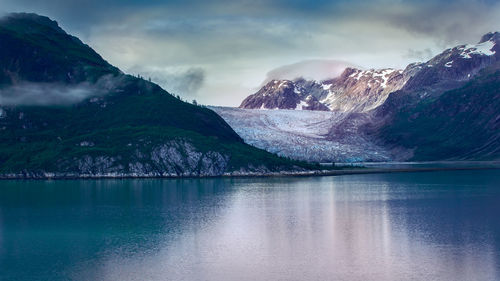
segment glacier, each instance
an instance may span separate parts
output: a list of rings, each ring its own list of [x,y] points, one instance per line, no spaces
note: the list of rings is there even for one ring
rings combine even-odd
[[[247,109],[228,107],[208,107],[213,110],[225,120],[246,143],[284,157],[311,162],[353,162],[376,161],[391,161],[390,153],[382,147],[378,146],[365,136],[358,133],[356,123],[352,127],[339,129],[335,126],[345,126],[344,122],[348,116],[346,112],[318,111],[274,110]]]

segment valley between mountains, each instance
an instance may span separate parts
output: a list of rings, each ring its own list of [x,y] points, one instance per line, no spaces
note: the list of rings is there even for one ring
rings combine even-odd
[[[314,162],[351,162],[374,161],[391,161],[391,154],[384,147],[376,144],[364,136],[358,133],[357,127],[343,128],[343,133],[329,134],[336,124],[341,124],[350,116],[342,112],[297,110],[260,110],[223,107],[210,107],[226,120],[231,127],[249,144],[279,155],[299,160]]]

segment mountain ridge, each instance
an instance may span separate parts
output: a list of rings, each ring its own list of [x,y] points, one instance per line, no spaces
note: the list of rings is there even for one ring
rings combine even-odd
[[[251,109],[294,109],[298,104],[306,102],[304,97],[313,96],[322,104],[334,111],[367,112],[383,104],[390,94],[399,90],[424,92],[426,91],[439,92],[458,87],[473,77],[482,69],[499,60],[500,43],[500,36],[498,32],[492,32],[483,35],[479,43],[471,45],[461,45],[447,49],[426,62],[409,64],[405,69],[394,69],[388,68],[364,70],[350,67],[346,68],[339,77],[320,81],[300,79],[290,80],[272,80],[277,84],[286,83],[298,93],[300,93],[299,99],[284,97],[270,89],[267,84],[254,94],[246,98],[239,107]],[[288,100],[285,106],[276,101],[281,99]]]
[[[33,14],[12,14],[0,20],[0,131],[0,174],[23,178],[70,177],[81,175],[88,177],[199,176],[215,176],[227,174],[263,173],[281,171],[302,171],[309,167],[305,163],[288,160],[247,145],[221,117],[208,108],[193,105],[179,100],[155,84],[138,77],[127,75],[108,63],[87,45],[60,29],[55,21]],[[47,100],[42,104],[18,103],[21,96],[27,99]],[[76,94],[78,98],[62,104],[57,101],[70,94]]]

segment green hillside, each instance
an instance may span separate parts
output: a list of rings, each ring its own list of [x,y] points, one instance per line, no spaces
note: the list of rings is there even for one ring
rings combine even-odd
[[[401,108],[396,112],[389,123],[379,129],[378,136],[390,145],[402,147],[413,150],[413,160],[432,160],[455,159],[493,160],[500,158],[500,117],[497,112],[500,107],[500,65],[497,64],[484,70],[475,78],[462,87],[444,93],[435,98],[425,99],[415,104]]]
[[[183,102],[149,81],[124,74],[101,58],[96,52],[76,38],[67,34],[48,18],[32,14],[12,14],[0,20],[0,89],[3,95],[0,101],[0,173],[22,173],[26,175],[41,175],[45,173],[102,175],[110,173],[120,175],[215,175],[235,171],[274,171],[294,169],[305,164],[284,159],[245,144],[223,119],[209,109]],[[59,102],[52,92],[52,88],[61,88],[63,92],[79,91],[87,94],[82,100],[74,103]],[[29,90],[42,84],[47,90],[35,97],[40,100],[52,98],[42,106],[36,101],[23,99],[19,104],[5,101],[18,100],[25,92],[26,84]]]

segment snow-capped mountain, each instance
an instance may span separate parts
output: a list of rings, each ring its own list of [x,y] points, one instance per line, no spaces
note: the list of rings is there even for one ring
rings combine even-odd
[[[364,112],[372,109],[382,104],[390,93],[400,89],[404,85],[408,78],[407,76],[403,74],[403,70],[393,69],[389,68],[385,69],[376,69],[364,70],[347,68],[339,78],[328,81],[322,81],[322,86],[326,91],[320,98],[321,102],[326,105],[332,110],[337,111]]]
[[[485,34],[477,44],[461,45],[445,50],[427,62],[410,64],[404,70],[392,69],[364,70],[347,67],[339,77],[322,81],[300,79],[292,80],[274,80],[264,86],[260,91],[246,99],[242,104],[242,108],[287,109],[283,110],[262,111],[245,109],[215,109],[246,142],[269,151],[292,158],[311,161],[338,161],[435,160],[458,159],[483,160],[500,159],[500,32]],[[313,109],[322,105],[333,112],[298,112],[293,109]],[[316,106],[305,107],[307,96]]]
[[[449,89],[456,88],[472,78],[482,69],[500,60],[500,33],[496,32],[484,35],[478,44],[457,46],[444,51],[427,62],[410,64],[404,70],[391,68],[363,70],[349,67],[345,69],[339,77],[318,82],[313,80],[298,79],[294,80],[273,80],[268,83],[257,92],[244,100],[239,108],[258,109],[292,109],[327,110],[349,112],[367,112],[378,107],[383,104],[391,93],[401,90],[408,91],[417,91],[423,96]]]
[[[500,60],[500,33],[497,32],[484,35],[478,44],[466,45],[461,45],[447,49],[430,60],[424,63],[418,64],[410,64],[404,72],[412,72],[411,77],[404,86],[403,90],[410,90],[423,89],[435,92],[438,90],[453,88],[457,86],[457,82],[464,82],[469,80],[475,76],[480,70]]]
[[[246,98],[240,106],[241,108],[256,109],[285,109],[308,110],[312,110],[329,111],[328,107],[318,101],[317,98],[312,95],[307,93],[306,89],[289,80],[273,80],[269,82],[256,93]]]
[[[318,110],[348,111],[363,112],[374,108],[384,102],[388,94],[399,89],[403,86],[407,79],[402,70],[393,69],[367,70],[363,70],[352,68],[346,68],[340,76],[340,77],[319,82],[311,80],[299,79],[293,81],[289,80],[272,80],[262,88],[255,94],[248,97],[241,103],[240,108],[255,109],[295,109]]]

